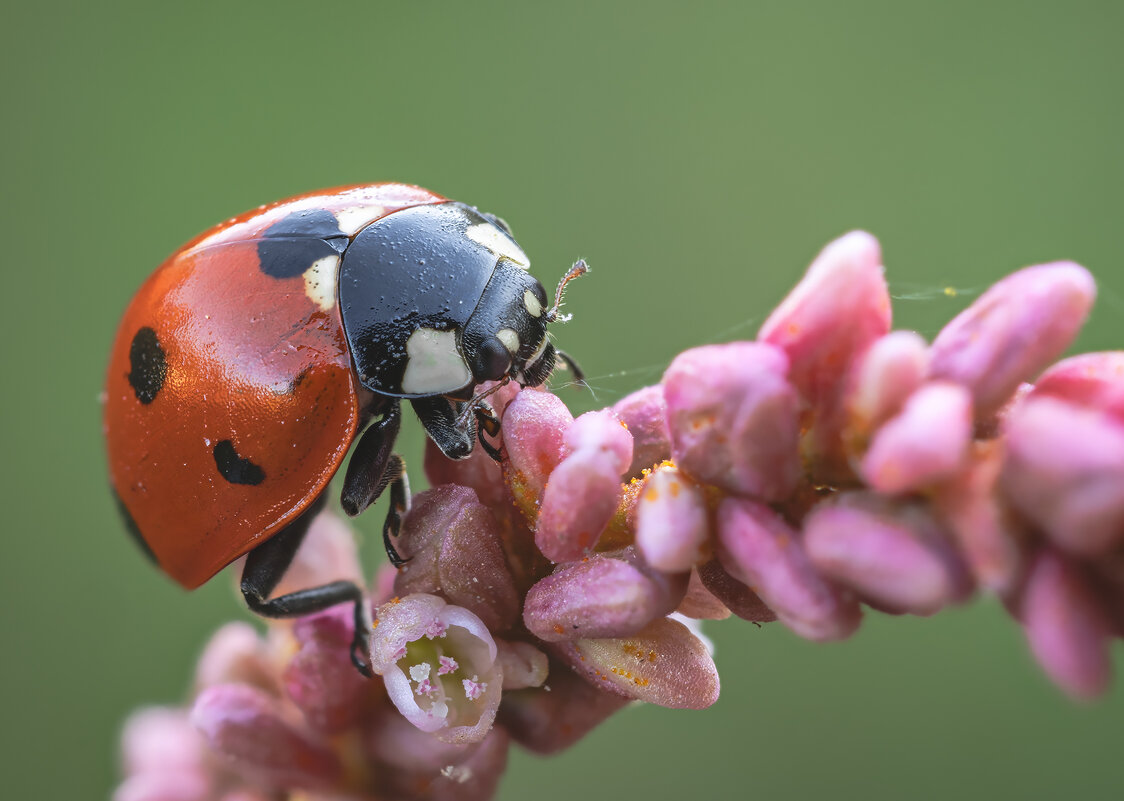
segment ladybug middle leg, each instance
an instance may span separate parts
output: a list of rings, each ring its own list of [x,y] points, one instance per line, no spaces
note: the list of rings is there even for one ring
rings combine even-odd
[[[409,509],[410,493],[403,459],[392,452],[401,422],[400,402],[395,398],[381,409],[382,417],[366,429],[355,448],[346,471],[341,496],[341,505],[346,514],[353,517],[362,512],[376,500],[389,485],[390,503],[383,529],[383,542],[388,558],[396,568],[406,563],[393,545],[401,526],[401,519]]]
[[[372,674],[366,656],[368,649],[368,635],[371,625],[368,605],[361,589],[352,582],[342,580],[290,593],[274,598],[269,597],[289,567],[314,518],[324,504],[320,499],[294,521],[248,554],[243,570],[240,589],[250,609],[257,614],[271,618],[300,617],[318,612],[341,603],[349,602],[354,604],[354,632],[350,654],[352,662],[361,673],[369,678]]]

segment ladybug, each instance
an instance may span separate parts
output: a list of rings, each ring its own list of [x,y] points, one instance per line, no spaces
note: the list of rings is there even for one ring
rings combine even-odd
[[[111,485],[127,528],[150,559],[186,589],[198,587],[240,556],[247,555],[240,589],[250,609],[266,617],[300,617],[346,601],[354,604],[356,626],[351,658],[362,671],[368,625],[361,590],[351,582],[339,581],[270,598],[325,499],[325,489],[351,450],[340,499],[347,515],[358,515],[389,486],[391,502],[382,535],[391,562],[403,564],[392,544],[410,500],[403,462],[393,449],[406,399],[441,452],[456,460],[470,455],[478,438],[494,459],[499,453],[482,436],[500,430],[486,397],[508,381],[535,387],[546,380],[560,357],[581,378],[577,365],[547,339],[547,324],[567,318],[559,313],[563,287],[587,268],[580,261],[563,277],[550,307],[543,286],[528,271],[529,261],[502,219],[415,186],[387,183],[324,190],[265,205],[214,227],[179,249],[144,283],[124,313],[109,358],[104,419]],[[483,382],[497,382],[490,391],[473,392]]]

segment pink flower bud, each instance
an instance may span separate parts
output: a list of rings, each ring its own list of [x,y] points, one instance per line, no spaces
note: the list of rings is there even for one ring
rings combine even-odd
[[[170,770],[161,772],[147,772],[128,777],[115,791],[111,801],[198,801],[211,798],[214,791],[213,781],[209,775],[198,773],[184,773]]]
[[[691,571],[687,591],[684,599],[676,609],[676,613],[688,618],[707,620],[720,620],[728,618],[733,612],[709,589],[700,577],[698,569]]]
[[[1068,693],[1079,698],[1091,698],[1104,692],[1110,682],[1111,672],[1108,643],[1109,623],[1102,608],[1090,590],[1088,579],[1077,566],[1060,555],[1044,549],[1034,558],[1017,610],[1035,657],[1052,680]]]
[[[697,568],[697,574],[703,586],[733,614],[742,619],[757,623],[773,622],[777,620],[777,614],[752,590],[745,584],[732,576],[723,568],[719,559],[715,558]]]
[[[285,668],[283,675],[287,695],[303,713],[307,722],[318,731],[333,734],[355,725],[363,711],[362,699],[369,687],[369,681],[356,670],[350,658],[354,627],[353,613],[350,605],[340,605],[319,614],[298,619],[293,626],[293,634],[298,649]]]
[[[705,645],[680,622],[667,618],[658,618],[636,634],[624,639],[585,639],[557,645],[558,653],[575,669],[600,688],[630,698],[670,708],[702,709],[711,706],[718,698],[719,682],[717,671]]]
[[[964,464],[973,435],[971,396],[962,386],[946,383],[930,383],[923,386],[907,400],[901,412],[877,430],[862,461],[861,472],[865,481],[878,492],[893,494],[915,491],[955,474]]]
[[[545,653],[529,643],[515,640],[497,640],[498,655],[497,657],[503,677],[505,691],[541,686],[548,677],[548,659]]]
[[[574,744],[611,715],[630,702],[627,698],[598,689],[563,664],[551,662],[548,682],[540,689],[528,689],[505,693],[498,720],[516,742],[536,754],[547,755],[559,752]]]
[[[1000,594],[1006,594],[1013,590],[1021,574],[1023,558],[1019,545],[1024,536],[1001,498],[996,487],[1002,463],[1002,444],[996,440],[974,444],[968,464],[963,471],[935,489],[934,508],[949,529],[976,582],[985,588]]]
[[[409,560],[398,571],[395,583],[396,594],[426,593],[439,594],[455,605],[466,608],[481,618],[491,631],[505,631],[519,619],[520,602],[513,577],[506,559],[500,529],[490,510],[479,502],[474,491],[466,487],[445,485],[417,495],[404,521],[397,545],[399,552]]]
[[[218,684],[237,683],[250,684],[272,693],[279,691],[274,673],[275,666],[264,640],[250,624],[239,621],[225,624],[212,635],[197,663],[195,685],[197,689]]]
[[[866,232],[853,231],[828,244],[814,261],[803,278],[767,319],[758,335],[758,340],[780,347],[789,357],[792,367],[790,376],[793,383],[814,406],[834,390],[854,357],[890,329],[890,300],[883,274],[880,248],[876,239]]]
[[[1044,530],[1053,543],[1066,552],[1086,556],[1102,554],[1124,542],[1124,425],[1108,415],[1052,398],[1032,394],[1009,413],[1004,425],[1008,451],[1000,481],[1005,496],[1015,508]]]
[[[798,446],[798,397],[787,381],[788,361],[782,352],[768,345],[753,343],[735,343],[695,348],[677,356],[663,377],[674,460],[683,471],[700,482],[715,485],[729,492],[781,501],[794,490],[800,474]]]
[[[950,604],[965,599],[972,589],[966,570],[940,528],[924,507],[893,502],[869,494],[848,493],[821,504],[804,522],[804,542],[809,558],[818,570],[880,608],[891,612],[929,615]]]
[[[159,707],[149,707],[133,713],[126,722],[122,736],[122,760],[126,774],[137,774],[148,773],[205,774],[206,757],[204,741],[198,731],[194,728],[184,710]]]
[[[1034,397],[1045,396],[1054,397],[1091,410],[1098,410],[1124,424],[1124,351],[1113,351],[1079,355],[1062,361],[1049,368],[1039,379],[1034,388]]]
[[[590,451],[604,453],[620,477],[629,469],[633,456],[633,439],[628,430],[611,410],[606,410],[585,413],[577,418],[564,434],[564,443],[568,454]]]
[[[667,407],[662,386],[656,385],[638,390],[619,401],[611,408],[628,429],[634,441],[633,458],[626,474],[627,479],[639,477],[644,469],[649,468],[669,458],[671,454],[670,437],[666,417]]]
[[[532,514],[537,510],[538,502],[550,474],[562,459],[564,455],[563,437],[566,430],[573,422],[573,417],[560,399],[546,392],[522,391],[514,398],[505,411],[502,430],[503,440],[506,451],[505,476],[518,504],[525,514]]]
[[[453,484],[473,489],[483,504],[490,506],[498,506],[504,503],[508,496],[508,489],[505,483],[501,466],[481,447],[475,447],[468,457],[458,460],[452,460],[445,456],[431,439],[427,438],[425,444],[424,469],[431,486],[437,487],[448,484]]]
[[[906,400],[922,383],[928,370],[929,357],[927,344],[917,332],[901,330],[891,332],[873,342],[855,367],[847,401],[851,432],[864,440],[874,429],[899,412]]]
[[[617,510],[622,498],[620,454],[592,449],[582,449],[567,456],[551,474],[543,494],[535,535],[536,545],[547,558],[555,562],[576,561],[591,551]]]
[[[976,421],[987,422],[1005,404],[1022,382],[1030,380],[1068,347],[1085,321],[1096,294],[1095,281],[1084,268],[1071,262],[1058,262],[1021,269],[996,283],[942,330],[932,345],[931,376],[965,385],[973,394]]]
[[[523,617],[528,630],[544,641],[552,642],[585,638],[621,637],[635,634],[657,617],[670,613],[683,597],[686,587],[685,575],[673,590],[664,576],[661,581],[624,560],[594,554],[584,561],[561,566],[554,574],[541,580],[526,595]]]
[[[342,778],[342,766],[334,753],[288,721],[277,700],[254,688],[241,684],[210,686],[198,695],[191,713],[191,721],[203,735],[213,751],[226,759],[237,772],[255,778],[268,787],[286,788],[297,787],[309,789],[332,788]]]
[[[861,612],[856,601],[840,592],[817,574],[794,531],[773,511],[764,505],[744,499],[725,498],[718,509],[719,558],[724,568],[735,578],[747,585],[776,613],[778,619],[797,634],[808,639],[822,641],[846,638],[856,630],[861,620]]]
[[[447,604],[444,599],[432,595],[414,594],[379,607],[377,624],[371,640],[371,663],[373,671],[382,674],[389,698],[406,719],[422,731],[432,733],[445,742],[458,743],[478,742],[486,736],[494,720],[502,689],[502,675],[496,660],[497,650],[494,639],[479,617],[465,609]],[[453,670],[443,670],[442,657],[448,657],[458,666]]]
[[[636,547],[650,566],[665,572],[686,572],[702,559],[709,537],[708,512],[704,495],[700,488],[673,466],[665,465],[658,468],[648,476],[640,493],[635,512],[635,537]]]

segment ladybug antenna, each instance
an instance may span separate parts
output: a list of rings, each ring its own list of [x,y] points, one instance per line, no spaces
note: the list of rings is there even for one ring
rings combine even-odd
[[[553,306],[545,315],[545,321],[549,323],[569,321],[573,315],[563,315],[559,314],[565,287],[572,280],[589,272],[589,268],[584,259],[579,259],[562,278],[557,288]]]

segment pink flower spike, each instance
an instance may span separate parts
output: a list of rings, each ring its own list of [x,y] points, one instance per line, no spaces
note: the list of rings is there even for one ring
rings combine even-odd
[[[1010,398],[1022,382],[1031,380],[1069,346],[1084,323],[1096,294],[1095,280],[1082,266],[1069,262],[1058,262],[1021,269],[996,283],[942,330],[932,345],[931,377],[962,383],[972,391],[977,422],[988,422]]]
[[[936,382],[925,385],[910,397],[899,415],[885,423],[876,433],[862,461],[861,473],[868,485],[879,492],[894,494],[915,491],[951,476],[959,470],[965,462],[973,434],[971,396],[963,387],[954,384]]]
[[[649,475],[641,491],[635,511],[636,547],[649,565],[658,570],[671,573],[688,571],[700,561],[709,539],[708,511],[702,490],[673,466],[663,464]]]
[[[671,457],[670,434],[667,426],[666,405],[662,386],[654,385],[639,390],[618,401],[612,408],[616,415],[627,427],[633,439],[633,458],[625,478],[638,478],[643,471]]]
[[[1005,497],[1020,512],[1043,529],[1052,542],[1067,553],[1089,557],[1105,554],[1124,542],[1124,425],[1107,415],[1052,398],[1033,394],[1011,411],[1004,423],[1008,454],[999,480]]]
[[[558,652],[575,669],[600,688],[630,698],[670,708],[702,709],[710,706],[719,698],[719,679],[715,666],[706,646],[681,623],[669,618],[658,618],[633,636],[621,639],[585,639],[557,645]]]
[[[481,741],[491,728],[500,700],[502,676],[497,660],[497,647],[491,634],[478,617],[433,595],[415,594],[383,605],[377,611],[377,624],[371,639],[371,667],[383,678],[389,698],[407,720],[422,731],[432,733],[444,742],[461,744]],[[451,657],[465,674],[477,676],[483,690],[476,698],[466,698],[459,680],[453,674],[440,674],[441,656]],[[431,685],[419,695],[416,689],[424,680]]]
[[[787,380],[788,361],[783,352],[769,345],[743,342],[695,348],[679,355],[664,374],[663,382],[674,461],[682,471],[700,482],[714,485],[729,492],[773,501],[782,500],[793,492],[800,475],[798,443],[798,396]]]
[[[853,231],[828,244],[814,261],[803,278],[764,323],[757,340],[776,346],[786,353],[791,363],[790,380],[813,406],[818,408],[836,392],[852,361],[890,328],[891,306],[883,271],[880,246],[874,236],[862,231]]]
[[[720,562],[728,572],[759,595],[781,622],[801,637],[817,641],[845,639],[857,629],[861,620],[861,612],[856,601],[837,590],[815,571],[796,534],[778,515],[766,506],[746,499],[726,498],[719,506],[717,516]]]
[[[192,722],[215,752],[224,758],[240,773],[254,777],[268,787],[288,788],[331,789],[342,779],[342,766],[335,753],[286,721],[277,700],[252,687],[232,684],[215,686],[203,690],[196,699],[191,715]]]
[[[952,603],[964,600],[972,589],[966,571],[937,524],[922,506],[896,503],[873,495],[848,493],[821,504],[805,519],[804,542],[809,557],[818,570],[882,609],[893,612],[929,615]]]
[[[539,581],[527,594],[524,609],[524,621],[529,631],[544,641],[553,642],[583,638],[621,637],[635,634],[656,618],[670,613],[683,597],[686,587],[685,575],[674,589],[646,574],[639,568],[620,559],[594,555],[584,561],[562,566],[553,574]]]
[[[1089,699],[1101,694],[1107,689],[1111,676],[1108,633],[1109,624],[1103,610],[1090,590],[1088,580],[1075,565],[1060,555],[1044,549],[1036,556],[1017,608],[1034,656],[1054,682],[1073,697]]]
[[[627,468],[627,462],[621,467],[618,456],[604,451],[583,449],[566,457],[551,474],[543,494],[535,535],[535,542],[540,551],[553,562],[569,562],[582,558],[592,550],[620,504],[622,489],[620,481],[622,470]]]

